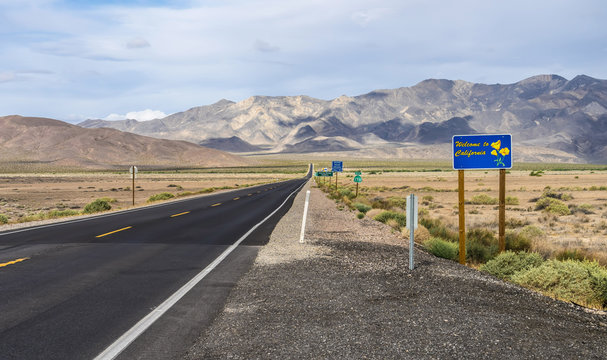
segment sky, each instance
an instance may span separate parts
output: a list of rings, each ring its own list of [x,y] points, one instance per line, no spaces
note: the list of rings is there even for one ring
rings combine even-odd
[[[305,95],[328,100],[344,95],[357,96],[374,90],[411,86],[430,77],[493,84],[509,84],[540,74],[557,74],[569,79],[581,74],[607,80],[607,2],[600,0],[372,0],[279,0],[175,0],[0,0],[0,115],[42,116],[75,123],[90,118],[147,120],[226,99],[238,102],[254,95],[280,96]]]

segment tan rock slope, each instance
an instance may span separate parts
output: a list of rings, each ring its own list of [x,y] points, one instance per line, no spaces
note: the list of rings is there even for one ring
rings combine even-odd
[[[512,133],[516,161],[539,162],[545,161],[606,163],[607,155],[607,81],[583,75],[568,80],[557,75],[539,75],[511,84],[497,84],[489,85],[458,80],[430,79],[410,87],[374,91],[355,97],[342,96],[332,100],[324,100],[303,96],[255,96],[236,103],[224,99],[212,105],[198,107],[150,121],[123,120],[119,121],[88,120],[78,125],[89,128],[108,127],[153,137],[184,140],[230,152],[287,153],[324,154],[328,151],[354,156],[393,158],[437,158],[436,151],[445,145],[449,146],[453,135]],[[440,159],[451,159],[449,153]]]
[[[27,163],[38,166],[53,166],[75,168],[112,168],[132,165],[175,168],[196,167],[239,166],[251,163],[244,158],[213,149],[206,148],[189,142],[152,138],[107,128],[87,129],[60,121],[46,118],[25,117],[13,115],[0,118],[0,163],[22,164]]]

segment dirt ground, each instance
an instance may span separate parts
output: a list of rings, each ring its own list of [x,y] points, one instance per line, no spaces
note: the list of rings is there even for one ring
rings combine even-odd
[[[519,205],[507,205],[506,216],[508,222],[520,226],[535,225],[545,233],[541,240],[534,243],[535,249],[547,253],[566,248],[582,249],[588,252],[598,254],[603,263],[607,261],[607,191],[598,189],[607,185],[607,171],[574,170],[570,171],[547,171],[540,177],[530,176],[528,171],[510,171],[506,177],[506,196],[516,198]],[[98,198],[107,197],[117,200],[112,205],[114,209],[124,209],[132,206],[131,176],[127,174],[108,173],[48,174],[4,174],[0,176],[0,214],[7,216],[10,222],[17,222],[22,217],[46,211],[67,209],[82,210],[86,204]],[[426,209],[431,218],[440,218],[457,229],[458,216],[457,171],[425,172],[371,172],[363,170],[360,194],[366,198],[398,196],[403,198],[413,192],[420,198],[420,209]],[[167,191],[176,195],[186,192],[196,192],[206,188],[227,186],[232,187],[278,181],[301,176],[297,174],[261,173],[248,174],[229,173],[139,173],[135,185],[135,206],[144,205],[151,195]],[[586,206],[587,211],[564,216],[551,215],[543,211],[534,211],[535,204],[532,200],[541,196],[547,185],[554,191],[572,196],[571,200],[564,201],[569,206]],[[465,171],[465,197],[468,201],[477,195],[484,194],[494,198],[498,198],[498,171]],[[498,211],[496,205],[468,205],[466,207],[466,228],[483,227],[498,230]],[[339,185],[353,185],[353,173],[347,170],[338,177]]]
[[[67,209],[82,210],[85,205],[98,198],[108,197],[117,201],[112,204],[113,209],[122,209],[132,207],[132,177],[128,174],[102,173],[58,174],[6,174],[0,175],[0,214],[7,216],[10,222],[17,222],[21,217],[51,210],[62,210]],[[207,174],[185,173],[139,173],[135,181],[135,206],[144,205],[150,196],[158,193],[167,192],[177,195],[186,192],[196,192],[207,188],[234,187],[279,181],[300,176],[296,174]]]
[[[529,171],[510,171],[506,177],[506,196],[518,199],[518,205],[506,205],[507,229],[531,225],[537,226],[545,233],[541,240],[533,244],[538,251],[553,252],[557,249],[578,248],[595,254],[607,261],[607,190],[598,190],[607,184],[607,171],[546,171],[541,177],[531,176]],[[363,171],[360,191],[368,200],[377,197],[387,198],[392,196],[404,197],[412,193],[416,194],[420,200],[420,209],[426,209],[432,218],[440,218],[457,229],[458,218],[458,179],[456,171],[436,172],[379,172],[373,175]],[[477,195],[484,194],[498,199],[499,181],[499,171],[465,171],[465,197],[467,201]],[[572,199],[563,202],[569,206],[585,206],[588,213],[576,212],[571,215],[561,216],[549,214],[544,211],[535,211],[535,204],[532,200],[540,197],[548,185],[555,192],[571,195]],[[498,205],[478,205],[466,204],[466,228],[483,227],[498,230]],[[353,173],[344,173],[339,179],[340,185],[352,185]],[[422,201],[430,196],[432,200]],[[508,222],[517,226],[508,226]]]

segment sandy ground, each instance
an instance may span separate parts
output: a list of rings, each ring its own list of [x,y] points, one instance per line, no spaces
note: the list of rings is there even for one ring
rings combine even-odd
[[[523,224],[535,225],[544,232],[542,247],[548,249],[580,248],[601,255],[607,262],[607,190],[589,190],[593,187],[607,186],[607,171],[547,171],[540,177],[529,176],[529,171],[512,171],[506,178],[507,195],[518,199],[520,205],[507,205],[506,219]],[[0,176],[0,214],[7,216],[11,222],[17,222],[21,217],[46,211],[67,209],[82,210],[86,204],[97,198],[106,197],[118,200],[113,204],[113,209],[124,209],[132,206],[131,178],[128,174],[106,173],[58,174],[4,174]],[[360,189],[361,195],[369,199],[377,197],[404,197],[414,192],[421,201],[420,208],[426,209],[432,218],[440,218],[456,227],[458,221],[457,200],[457,171],[431,172],[381,172],[373,174],[363,170],[363,182]],[[177,194],[189,191],[195,192],[210,187],[236,186],[277,181],[297,177],[291,174],[204,174],[178,173],[150,174],[140,174],[136,180],[135,200],[137,206],[145,205],[149,196],[163,192]],[[540,197],[546,186],[550,186],[553,190],[574,196],[566,204],[576,205],[589,204],[591,213],[587,214],[577,213],[566,216],[553,216],[541,211],[534,211],[535,203],[530,200]],[[482,194],[498,198],[498,171],[466,171],[465,192],[466,199]],[[468,228],[481,227],[492,229],[497,233],[498,221],[498,211],[495,205],[466,205],[466,223]],[[353,172],[345,172],[338,177],[340,185],[353,185]],[[430,201],[422,202],[423,197],[433,197]]]
[[[101,173],[85,173],[81,174],[6,174],[0,175],[0,213],[8,217],[11,222],[16,222],[21,217],[45,211],[69,209],[82,210],[86,204],[98,198],[106,197],[117,200],[112,205],[113,209],[124,209],[132,206],[132,179],[129,174]],[[138,175],[135,181],[135,206],[146,205],[148,198],[152,195],[164,192],[168,192],[176,195],[185,192],[195,192],[206,188],[227,186],[232,187],[272,182],[293,178],[298,175],[286,174],[199,174],[188,173],[152,174],[144,173]]]
[[[540,177],[529,176],[529,171],[513,171],[506,176],[506,195],[517,198],[520,205],[506,205],[506,218],[524,224],[537,226],[544,231],[544,244],[537,244],[549,248],[579,248],[592,252],[604,253],[607,261],[607,190],[591,190],[593,186],[597,188],[607,185],[607,173],[603,171],[547,171]],[[457,228],[458,218],[458,183],[457,172],[387,172],[369,175],[363,172],[363,181],[360,191],[368,199],[379,197],[405,197],[412,193],[416,194],[420,200],[420,208],[427,209],[431,218],[440,218]],[[547,186],[557,192],[571,195],[573,199],[564,202],[568,205],[590,205],[590,214],[576,213],[565,216],[548,215],[542,211],[534,211],[535,204],[532,200],[541,196]],[[485,194],[498,199],[499,181],[499,173],[495,171],[465,171],[465,197],[468,201],[477,195]],[[466,204],[466,228],[484,227],[498,231],[498,208],[494,205],[476,205]],[[341,177],[340,185],[352,185],[352,174],[347,174]],[[431,196],[433,200],[422,203],[423,196]]]

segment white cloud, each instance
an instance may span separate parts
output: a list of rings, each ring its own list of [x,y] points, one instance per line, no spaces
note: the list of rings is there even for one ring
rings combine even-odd
[[[14,72],[0,72],[0,83],[13,81],[14,80],[16,79],[16,76]]]
[[[130,119],[140,121],[147,121],[155,119],[163,118],[167,116],[164,112],[157,110],[145,109],[147,110],[129,112],[124,115],[113,113],[102,119],[107,120],[113,121],[118,120]]]
[[[125,113],[130,109],[160,108],[170,113],[214,102],[222,98],[238,101],[252,95],[279,95],[302,94],[329,100],[342,94],[357,95],[376,89],[409,86],[430,77],[501,83],[519,81],[534,72],[559,74],[569,78],[580,73],[607,79],[607,69],[604,65],[607,45],[607,29],[604,25],[607,9],[599,0],[557,1],[550,0],[495,2],[483,0],[461,0],[453,3],[440,0],[333,0],[311,0],[292,2],[282,0],[228,1],[187,0],[183,1],[93,1],[84,6],[75,1],[51,0],[0,0],[0,33],[12,34],[0,42],[0,115],[17,113],[66,118],[70,114],[93,114],[114,119],[163,117],[164,113],[146,116],[140,112]],[[31,73],[28,69],[45,69],[45,73]]]
[[[355,11],[351,16],[352,20],[360,26],[365,27],[370,23],[378,20],[384,15],[389,13],[389,10],[384,8],[377,8],[373,9]]]
[[[149,47],[151,46],[149,42],[145,39],[141,37],[135,37],[137,38],[130,39],[127,43],[126,45],[128,49],[137,49]]]
[[[258,51],[263,52],[274,52],[280,50],[280,48],[276,46],[274,46],[269,43],[265,41],[257,39],[254,44],[254,48]]]

